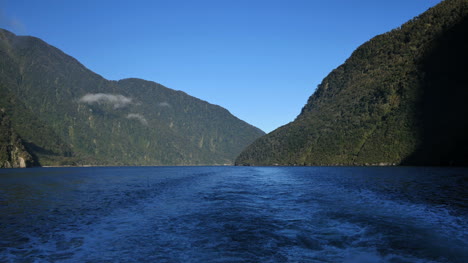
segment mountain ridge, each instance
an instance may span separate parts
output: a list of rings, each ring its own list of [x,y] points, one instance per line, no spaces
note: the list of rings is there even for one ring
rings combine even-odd
[[[7,30],[0,30],[0,107],[5,109],[5,115],[10,117],[12,129],[22,138],[27,150],[37,159],[37,164],[50,166],[63,165],[199,165],[232,164],[234,159],[243,148],[259,136],[265,134],[261,130],[239,119],[222,107],[191,96],[182,91],[175,91],[155,82],[134,78],[128,78],[116,81],[106,79],[88,69],[77,60],[38,38],[26,36],[17,36]]]
[[[468,129],[463,116],[468,112],[464,102],[468,97],[466,88],[468,84],[463,69],[466,68],[467,55],[466,44],[468,3],[464,0],[446,0],[404,24],[398,28],[375,37],[358,47],[346,61],[327,75],[309,99],[295,120],[260,138],[242,152],[236,160],[237,165],[352,165],[406,164],[411,165],[468,165],[463,148],[467,143],[463,135]]]

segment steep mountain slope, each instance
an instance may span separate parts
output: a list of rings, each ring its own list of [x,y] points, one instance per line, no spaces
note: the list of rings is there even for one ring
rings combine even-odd
[[[468,0],[446,0],[398,28],[372,39],[355,50],[349,59],[326,77],[309,100],[296,120],[259,139],[242,152],[235,162],[240,165],[350,165],[381,164],[456,165],[468,165],[467,149],[468,83],[467,79],[468,47]]]
[[[222,108],[190,96],[180,91],[174,91],[156,83],[139,79],[128,79],[117,81],[109,81],[87,69],[73,58],[39,39],[33,37],[17,36],[5,30],[0,30],[0,107],[4,109],[5,115],[10,117],[12,131],[21,138],[26,149],[41,165],[89,164],[110,165],[175,165],[230,164],[242,149],[264,133],[260,130],[238,119]]]
[[[11,127],[11,123],[9,119],[5,114],[3,109],[0,109],[0,168],[23,168],[32,166],[36,164],[32,157],[26,150],[24,144],[17,134],[13,131]]]

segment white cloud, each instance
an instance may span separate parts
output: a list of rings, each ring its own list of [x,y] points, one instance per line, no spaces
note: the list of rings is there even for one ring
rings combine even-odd
[[[143,125],[148,125],[148,123],[146,119],[143,115],[134,113],[131,113],[127,115],[126,118],[131,119],[136,119],[140,121]]]
[[[127,105],[132,103],[132,99],[119,94],[113,94],[98,93],[94,94],[87,94],[82,97],[79,101],[84,103],[91,104],[97,103],[100,104],[112,104],[115,109],[127,106]]]

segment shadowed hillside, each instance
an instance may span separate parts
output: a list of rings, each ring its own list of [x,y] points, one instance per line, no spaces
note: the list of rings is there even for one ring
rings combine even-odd
[[[325,78],[311,97],[296,120],[260,138],[242,152],[235,162],[240,165],[387,165],[396,164],[429,165],[468,165],[467,142],[467,113],[468,85],[466,72],[468,59],[467,52],[467,24],[468,4],[467,0],[447,0],[390,32],[375,37],[355,50],[351,56],[345,63],[334,70]]]

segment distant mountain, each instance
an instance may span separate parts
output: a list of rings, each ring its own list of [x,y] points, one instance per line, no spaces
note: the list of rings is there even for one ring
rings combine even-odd
[[[248,145],[264,133],[260,130],[236,118],[225,109],[190,96],[182,92],[169,89],[159,84],[139,79],[126,79],[118,81],[109,81],[90,71],[76,60],[37,38],[25,36],[17,36],[10,32],[0,29],[0,99],[1,119],[0,166],[12,166],[9,142],[13,140],[18,147],[27,164],[46,165],[201,165],[232,164],[235,157]]]
[[[294,121],[257,140],[239,155],[236,161],[238,165],[383,165],[397,164],[428,165],[468,165],[468,20],[468,0],[446,0],[396,29],[372,39],[355,50],[346,62],[331,72],[322,82]]]

